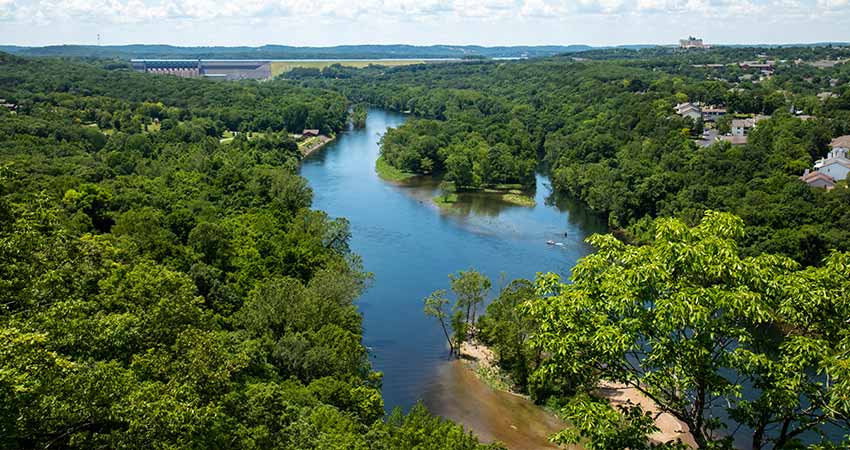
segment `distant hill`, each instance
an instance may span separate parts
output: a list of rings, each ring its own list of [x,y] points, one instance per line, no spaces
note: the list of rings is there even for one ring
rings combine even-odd
[[[12,54],[21,52],[30,49],[27,47],[16,46],[10,45],[0,45],[0,52],[8,53]]]
[[[105,46],[64,45],[36,47],[0,46],[0,51],[30,56],[121,58],[126,59],[138,58],[191,59],[352,59],[433,58],[500,58],[541,57],[580,52],[601,48],[584,45],[508,46],[490,47],[467,45],[463,46],[441,45],[423,46],[401,45],[349,45],[329,47],[299,47],[276,45],[267,45],[258,47],[181,47],[166,45],[136,45]],[[652,45],[626,45],[617,48],[638,49],[652,47]]]

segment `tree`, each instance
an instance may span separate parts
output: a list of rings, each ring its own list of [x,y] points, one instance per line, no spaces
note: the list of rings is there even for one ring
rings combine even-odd
[[[474,331],[477,309],[484,302],[491,287],[491,282],[489,278],[473,269],[465,271],[461,271],[456,274],[449,274],[451,289],[457,298],[455,308],[460,310],[465,311],[465,323],[469,325]]]
[[[528,340],[536,330],[536,325],[529,316],[521,311],[520,306],[535,297],[534,284],[527,280],[514,280],[500,292],[498,297],[487,306],[486,313],[482,315],[478,323],[479,327],[479,338],[486,344],[493,349],[498,358],[499,366],[510,374],[515,384],[521,389],[527,389],[529,373],[537,367],[541,358],[539,351],[530,346]]]
[[[594,236],[589,240],[599,251],[583,259],[573,270],[572,284],[563,284],[555,274],[542,275],[537,281],[538,298],[523,306],[539,326],[532,343],[549,356],[533,376],[550,383],[563,378],[574,380],[573,391],[591,393],[602,379],[630,385],[688,426],[699,448],[730,447],[731,439],[715,411],[723,409],[746,425],[757,426],[756,431],[779,433],[772,448],[783,448],[797,433],[847,420],[848,402],[834,400],[846,386],[846,379],[833,381],[821,375],[830,367],[830,378],[844,371],[848,360],[846,331],[825,334],[825,330],[837,330],[838,322],[850,318],[846,294],[849,284],[846,256],[835,257],[822,273],[796,273],[797,265],[788,258],[770,255],[739,257],[737,242],[743,235],[743,222],[731,214],[708,212],[698,227],[690,228],[676,219],[657,220],[654,243],[640,247],[626,245],[611,236]],[[756,383],[757,401],[741,400],[746,379]],[[828,319],[812,312],[825,305],[838,316]],[[755,434],[753,448],[761,449],[770,440]],[[777,422],[801,431],[786,432],[771,426]],[[573,405],[573,414],[580,414],[590,406]],[[809,370],[813,375],[802,382],[800,376]],[[779,344],[771,342],[779,331]],[[786,320],[797,317],[793,326]],[[826,287],[832,291],[823,299]]]
[[[431,293],[424,301],[424,311],[427,316],[436,318],[439,322],[449,345],[450,349],[450,354],[456,354],[456,345],[449,333],[446,324],[449,314],[447,307],[449,303],[445,290],[438,290]]]
[[[353,107],[350,113],[351,121],[354,128],[359,129],[365,128],[367,119],[368,112],[366,106],[366,105],[359,103]]]
[[[753,429],[752,449],[775,449],[792,447],[800,444],[803,433],[820,433],[827,426],[833,427],[831,442],[839,437],[837,430],[850,430],[850,327],[850,253],[832,253],[821,267],[812,267],[783,276],[779,284],[780,292],[771,302],[771,307],[778,315],[777,326],[786,331],[781,339],[765,339],[737,350],[739,371],[753,381],[760,394],[754,398],[741,400],[730,412],[735,419]]]
[[[454,188],[453,183],[444,180],[439,183],[439,188],[442,194],[442,201],[446,203],[449,201],[451,195]]]

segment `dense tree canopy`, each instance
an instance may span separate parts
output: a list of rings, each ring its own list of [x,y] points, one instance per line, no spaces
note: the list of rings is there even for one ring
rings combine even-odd
[[[0,111],[0,448],[275,448],[472,449],[484,447],[457,425],[430,416],[422,407],[385,417],[380,374],[372,371],[361,338],[361,317],[354,303],[370,279],[348,246],[349,223],[310,208],[313,193],[296,171],[300,153],[286,132],[308,126],[335,131],[345,122],[346,101],[338,94],[295,87],[285,81],[270,83],[229,83],[150,76],[62,61],[17,59],[0,54],[0,95],[20,105],[15,114]],[[241,132],[228,142],[219,141],[223,130],[264,131],[253,137]]]
[[[600,396],[600,385],[614,383],[632,388],[687,426],[698,448],[733,448],[734,443],[755,449],[836,448],[850,444],[850,372],[850,253],[832,253],[820,267],[803,268],[788,257],[774,255],[742,256],[738,248],[744,233],[743,220],[728,213],[708,212],[698,226],[691,228],[677,219],[659,219],[655,224],[656,236],[651,245],[630,246],[609,235],[596,235],[589,240],[598,250],[578,263],[568,284],[553,274],[540,274],[534,285],[518,280],[506,288],[481,320],[484,339],[496,351],[501,367],[536,398],[554,405],[575,426],[554,437],[558,442],[582,442],[594,449],[651,448],[648,436],[658,428],[638,405],[617,412]],[[666,442],[671,449],[678,443]]]
[[[363,69],[340,68],[346,75],[301,77],[302,85],[333,88],[354,100],[415,115],[415,119],[386,134],[381,146],[384,161],[407,172],[442,174],[460,189],[518,183],[531,186],[537,165],[550,174],[554,187],[579,199],[606,216],[611,227],[630,240],[643,243],[652,239],[652,218],[677,217],[694,226],[707,209],[731,212],[744,219],[747,229],[744,254],[782,253],[806,265],[819,264],[831,249],[850,250],[850,191],[809,189],[797,179],[817,159],[826,155],[831,138],[850,133],[850,63],[822,69],[812,65],[816,60],[848,58],[848,48],[814,48],[722,48],[709,51],[679,52],[668,49],[590,51],[573,56],[521,61],[489,61]],[[725,106],[732,114],[772,114],[772,119],[760,122],[744,147],[718,143],[705,148],[695,145],[703,124],[675,115],[673,106],[685,100]],[[769,78],[756,69],[740,66],[741,62],[774,60],[775,70]],[[818,97],[824,91],[835,96]]]

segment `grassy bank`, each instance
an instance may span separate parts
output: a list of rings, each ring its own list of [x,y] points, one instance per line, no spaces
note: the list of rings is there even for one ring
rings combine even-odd
[[[525,207],[532,207],[536,206],[536,202],[532,197],[522,194],[516,194],[511,193],[507,194],[502,194],[500,197],[502,201],[514,205]],[[452,193],[447,196],[440,194],[436,196],[432,199],[433,203],[442,208],[451,208],[455,206],[458,200],[458,194]]]
[[[457,194],[452,193],[447,196],[441,194],[441,195],[436,196],[432,199],[433,203],[442,208],[449,208],[453,207],[456,202],[457,202],[458,198]]]
[[[523,194],[510,193],[506,194],[503,194],[501,198],[505,202],[520,206],[529,207],[534,207],[536,204],[534,198]]]
[[[416,176],[416,174],[402,171],[392,166],[385,161],[380,157],[376,160],[375,169],[378,175],[383,179],[389,181],[400,182],[412,177]]]

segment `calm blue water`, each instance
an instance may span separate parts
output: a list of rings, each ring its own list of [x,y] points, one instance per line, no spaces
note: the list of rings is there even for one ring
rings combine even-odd
[[[551,199],[548,179],[538,175],[536,195],[537,206],[533,208],[510,206],[490,195],[467,196],[458,212],[445,214],[429,200],[436,194],[435,182],[426,178],[407,187],[383,182],[374,172],[374,163],[379,154],[378,140],[388,127],[397,127],[405,121],[406,116],[370,109],[366,128],[341,134],[336,141],[303,161],[301,174],[308,179],[314,192],[314,208],[323,210],[333,217],[345,217],[351,222],[353,251],[362,256],[366,269],[374,274],[374,282],[358,302],[364,317],[364,344],[372,349],[373,368],[384,373],[383,393],[387,410],[398,406],[407,409],[421,399],[426,391],[435,387],[438,368],[447,362],[447,346],[438,324],[422,312],[423,300],[431,291],[448,287],[448,274],[473,267],[491,277],[496,292],[501,273],[509,280],[521,277],[533,278],[536,272],[550,271],[568,275],[569,268],[591,249],[582,241],[589,233],[605,231],[602,223],[577,205]],[[564,247],[548,246],[546,240],[564,242]]]

